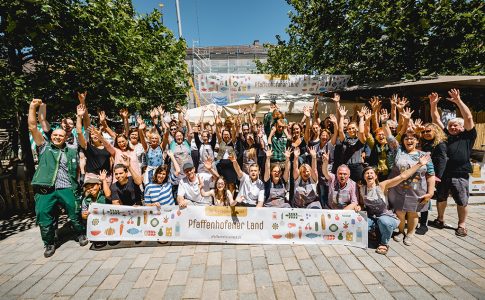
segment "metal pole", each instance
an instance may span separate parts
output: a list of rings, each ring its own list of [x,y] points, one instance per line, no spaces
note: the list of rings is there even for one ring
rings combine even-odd
[[[177,20],[178,28],[179,38],[182,38],[183,35],[182,32],[181,20],[180,15],[179,0],[176,0],[176,6]]]

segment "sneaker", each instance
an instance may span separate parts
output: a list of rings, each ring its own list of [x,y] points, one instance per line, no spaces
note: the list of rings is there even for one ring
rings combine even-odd
[[[404,233],[400,232],[399,232],[393,236],[393,240],[397,242],[401,242],[402,241],[404,237]]]
[[[458,236],[463,237],[467,236],[467,229],[463,227],[459,227],[455,230],[455,234]]]
[[[415,230],[415,233],[419,235],[425,235],[428,230],[429,230],[427,226],[425,225],[420,225],[420,227]]]
[[[414,240],[413,236],[409,235],[406,235],[404,238],[403,242],[406,246],[410,246],[413,245],[413,238]]]
[[[78,241],[80,246],[86,246],[88,243],[88,239],[87,241],[86,235],[82,234],[78,236]]]
[[[107,241],[108,245],[113,246],[115,246],[119,244],[121,242],[119,241],[108,241],[108,243]]]
[[[429,223],[429,225],[438,229],[443,229],[445,226],[444,222],[439,220],[440,219],[435,219],[435,220]]]
[[[49,257],[50,257],[55,253],[56,249],[55,245],[47,245],[45,248],[44,257],[48,258]]]

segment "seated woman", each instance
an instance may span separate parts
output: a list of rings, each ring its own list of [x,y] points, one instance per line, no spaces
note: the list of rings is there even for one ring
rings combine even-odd
[[[231,192],[228,188],[225,181],[223,177],[219,177],[215,183],[215,189],[212,189],[206,193],[203,189],[203,184],[199,177],[199,183],[201,195],[204,197],[212,197],[213,201],[213,205],[218,206],[235,206],[236,202],[233,200],[233,196]]]
[[[282,170],[281,172],[280,163],[275,163],[272,167],[270,163],[273,152],[270,148],[266,151],[266,161],[264,177],[265,196],[265,200],[264,207],[270,207],[289,208],[291,207],[288,200],[286,196],[288,190],[287,185],[289,179],[290,171],[290,159],[291,151],[288,149],[283,153],[286,158],[285,163],[285,167],[284,172],[282,178],[281,176]]]
[[[311,208],[322,209],[322,206],[319,200],[317,189],[318,177],[316,151],[314,147],[309,147],[308,151],[311,157],[312,165],[302,164],[298,169],[298,159],[300,155],[300,150],[297,146],[294,150],[293,172],[294,182],[294,198],[293,206],[299,208]]]
[[[175,205],[175,200],[173,197],[172,185],[171,182],[176,179],[172,178],[169,179],[168,165],[160,165],[155,171],[153,176],[152,183],[150,183],[145,187],[144,194],[144,206],[155,206],[159,207],[163,205]],[[168,149],[167,154],[171,159],[173,166],[175,170],[170,175],[175,177],[179,175],[180,171],[180,167],[174,157],[173,153]]]
[[[366,167],[363,172],[363,179],[362,184],[359,188],[359,205],[355,209],[356,211],[365,210],[368,216],[368,226],[369,230],[378,227],[380,234],[380,242],[376,252],[380,254],[387,254],[389,247],[389,242],[393,232],[399,225],[400,221],[390,208],[387,199],[387,195],[388,189],[397,185],[411,176],[419,169],[430,161],[430,155],[420,157],[418,162],[413,166],[394,178],[380,182],[378,180],[378,175],[373,167]]]

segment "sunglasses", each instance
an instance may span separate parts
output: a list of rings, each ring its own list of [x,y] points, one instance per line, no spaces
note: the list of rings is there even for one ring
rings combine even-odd
[[[431,130],[424,130],[423,133],[430,133],[433,131]]]
[[[170,131],[176,131],[178,129],[176,128],[170,128]]]

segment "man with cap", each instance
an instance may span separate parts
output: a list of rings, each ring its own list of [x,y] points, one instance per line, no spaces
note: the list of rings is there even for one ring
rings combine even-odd
[[[177,201],[180,207],[183,208],[187,207],[187,205],[194,205],[204,206],[212,204],[205,198],[200,194],[199,180],[198,176],[195,172],[195,168],[192,162],[188,161],[183,164],[183,169],[185,176],[179,183],[177,197]]]
[[[78,195],[78,184],[77,180],[79,163],[77,146],[70,146],[66,144],[66,131],[60,128],[53,131],[49,141],[44,139],[42,134],[37,127],[36,112],[42,103],[41,99],[33,99],[29,107],[28,124],[29,130],[38,149],[39,153],[39,165],[33,177],[32,183],[35,194],[35,209],[37,221],[39,225],[42,239],[45,246],[44,257],[50,257],[55,253],[56,247],[55,245],[54,210],[57,209],[57,204],[64,206],[70,219],[74,229],[78,235],[78,241],[81,246],[85,246],[88,242],[85,233],[85,228],[82,224],[79,216],[76,199]]]

